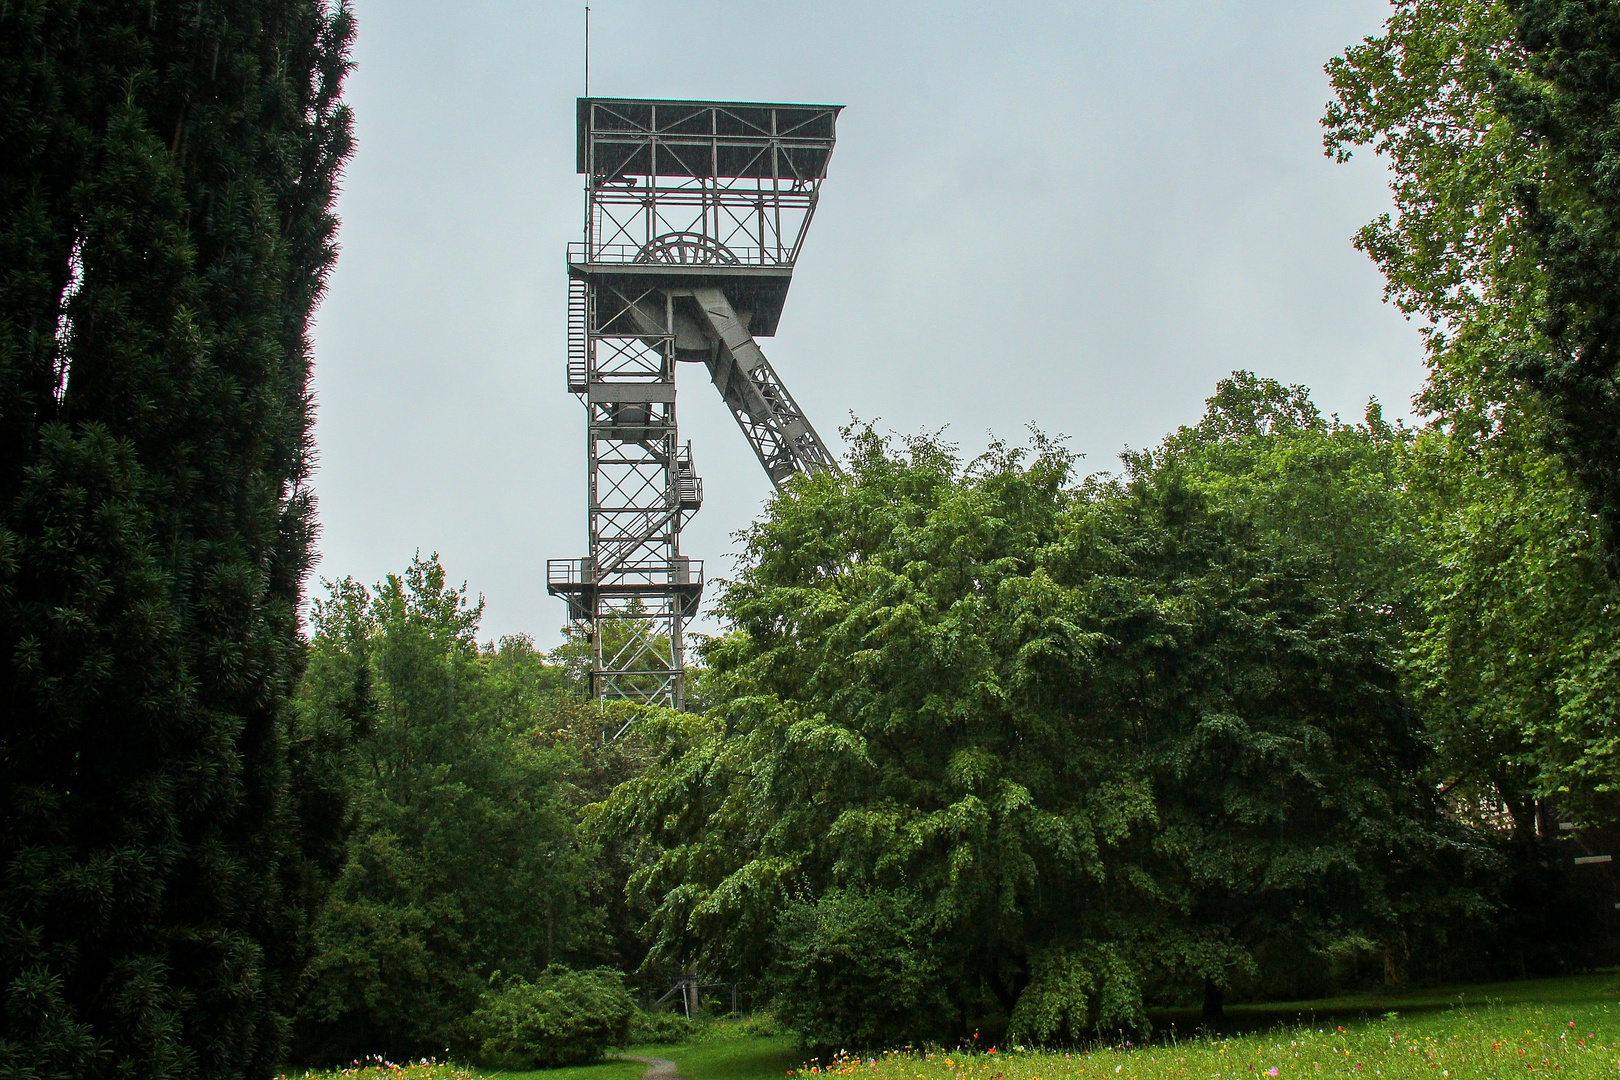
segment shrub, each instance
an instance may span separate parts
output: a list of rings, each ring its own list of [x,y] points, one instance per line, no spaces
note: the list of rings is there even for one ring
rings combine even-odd
[[[778,956],[770,976],[776,996],[775,1019],[796,1031],[807,1048],[873,1049],[906,1043],[921,1044],[945,1038],[957,1013],[947,993],[940,948],[930,938],[920,903],[907,893],[861,892],[833,889],[814,903],[797,903],[785,914],[777,934]]]
[[[519,1071],[589,1063],[598,1060],[606,1048],[627,1042],[635,1007],[618,973],[604,968],[578,972],[554,964],[532,983],[520,978],[508,978],[498,991],[485,994],[481,1006],[468,1021],[483,1065]]]
[[[663,1010],[648,1012],[638,1008],[632,1017],[629,1042],[639,1044],[680,1043],[692,1039],[698,1030],[698,1025],[679,1013]]]

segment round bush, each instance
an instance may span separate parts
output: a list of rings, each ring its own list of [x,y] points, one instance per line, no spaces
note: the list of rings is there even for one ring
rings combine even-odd
[[[499,990],[487,994],[469,1021],[482,1064],[492,1067],[519,1071],[589,1063],[598,1060],[606,1048],[626,1043],[635,1007],[618,973],[607,969],[575,971],[554,964],[532,983],[520,978],[508,978]]]
[[[957,1011],[946,992],[945,950],[931,938],[922,905],[911,894],[831,889],[814,903],[797,903],[786,912],[776,934],[777,958],[770,977],[776,994],[775,1015],[812,1049],[879,1049],[908,1044],[920,1045],[945,1039]]]
[[[699,1027],[680,1013],[661,1010],[646,1013],[638,1009],[631,1025],[630,1042],[638,1044],[669,1044],[685,1042],[693,1037]]]

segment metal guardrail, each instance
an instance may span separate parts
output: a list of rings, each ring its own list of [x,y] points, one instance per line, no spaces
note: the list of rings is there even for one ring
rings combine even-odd
[[[549,586],[579,585],[589,583],[594,580],[594,573],[589,567],[590,559],[547,559],[547,581]]]
[[[689,266],[700,265],[721,268],[734,265],[757,267],[791,268],[794,262],[791,252],[785,249],[754,247],[726,247],[736,262],[720,261],[677,262],[648,256],[645,246],[626,244],[599,244],[588,246],[582,242],[570,242],[567,246],[567,258],[570,265],[609,264],[638,264],[652,266]]]
[[[642,582],[700,587],[704,584],[704,560],[681,558],[670,563],[652,563],[620,564],[599,579],[589,558],[561,559],[547,559],[547,583],[550,588],[580,588],[602,584],[606,581],[622,584],[625,579],[638,579]]]

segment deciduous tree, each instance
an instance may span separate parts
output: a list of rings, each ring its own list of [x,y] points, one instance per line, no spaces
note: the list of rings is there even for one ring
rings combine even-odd
[[[1405,483],[1422,537],[1408,667],[1439,753],[1439,776],[1465,804],[1512,813],[1521,836],[1532,836],[1541,799],[1599,812],[1618,780],[1606,703],[1614,697],[1614,582],[1607,520],[1613,516],[1614,375],[1604,305],[1611,214],[1605,201],[1603,94],[1609,6],[1481,0],[1401,0],[1381,33],[1350,49],[1327,66],[1337,95],[1324,120],[1328,150],[1344,159],[1358,146],[1369,146],[1390,161],[1396,210],[1365,227],[1356,239],[1386,274],[1389,295],[1407,314],[1425,319],[1429,375],[1418,402],[1429,420],[1406,460]]]
[[[346,864],[322,913],[311,993],[300,1022],[300,1057],[324,1065],[379,1051],[395,1058],[478,1048],[467,1022],[496,973],[517,979],[538,977],[552,962],[593,957],[600,945],[600,917],[587,907],[592,868],[571,795],[578,752],[558,723],[559,697],[573,703],[563,675],[521,638],[481,647],[475,637],[482,606],[448,585],[437,558],[419,559],[372,590],[345,578],[313,606],[315,641],[299,704],[311,725],[355,712],[356,687],[363,687],[368,723],[348,762],[357,820]]]
[[[1514,186],[1530,242],[1525,251],[1535,259],[1545,288],[1542,328],[1550,347],[1521,349],[1513,356],[1518,376],[1535,391],[1544,408],[1551,443],[1582,490],[1600,526],[1598,534],[1611,575],[1620,578],[1620,318],[1620,32],[1620,12],[1614,5],[1583,0],[1507,0],[1504,7],[1518,18],[1512,41],[1523,51],[1523,63],[1498,74],[1497,94],[1503,111],[1524,135],[1541,168]]]
[[[1178,468],[1138,456],[1127,479],[1071,486],[1071,458],[1043,440],[1029,453],[1001,445],[965,469],[935,440],[911,440],[903,452],[863,430],[845,474],[795,483],[750,534],[745,568],[720,602],[734,629],[707,649],[712,714],[664,721],[671,743],[659,764],[615,793],[609,814],[649,838],[652,863],[632,884],[652,897],[655,954],[754,975],[785,954],[813,964],[793,980],[800,1020],[830,1043],[865,1039],[850,994],[875,993],[882,1016],[916,1001],[902,1031],[957,1033],[1010,1025],[1029,1039],[1069,1039],[1101,1027],[1144,1026],[1147,994],[1227,982],[1263,940],[1291,933],[1319,948],[1398,935],[1405,921],[1467,898],[1436,895],[1422,883],[1439,861],[1468,857],[1422,782],[1423,749],[1391,663],[1383,611],[1317,573],[1317,560],[1267,537],[1256,506],[1224,508],[1186,482]],[[878,911],[901,951],[915,948],[952,1005],[891,988],[838,942]]]

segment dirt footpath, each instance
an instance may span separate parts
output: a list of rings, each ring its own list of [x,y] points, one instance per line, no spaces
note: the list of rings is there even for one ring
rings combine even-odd
[[[617,1055],[620,1059],[641,1062],[648,1066],[643,1076],[643,1080],[686,1080],[676,1070],[674,1062],[666,1059],[628,1055]]]

